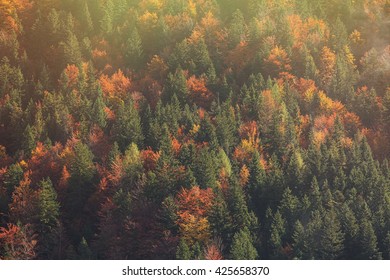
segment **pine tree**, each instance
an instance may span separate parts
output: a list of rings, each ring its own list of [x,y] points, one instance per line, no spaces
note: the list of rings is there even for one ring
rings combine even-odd
[[[88,34],[93,31],[93,27],[94,28],[87,0],[86,0],[84,1],[83,1],[81,10],[80,11],[80,20],[82,24],[83,29],[85,34]]]
[[[30,155],[36,145],[36,139],[35,141],[36,135],[36,134],[33,128],[29,125],[28,124],[23,134],[22,146],[21,148],[25,151],[27,155]]]
[[[285,237],[285,221],[281,215],[279,211],[278,211],[273,215],[273,219],[270,230],[270,238],[269,242],[270,242],[269,246],[271,251],[271,259],[281,259],[285,258],[282,251],[283,247],[283,240]]]
[[[238,141],[236,133],[237,131],[235,116],[234,111],[229,102],[225,102],[221,107],[216,118],[216,133],[219,144],[225,151],[229,156],[231,149]]]
[[[234,177],[230,179],[229,185],[228,200],[228,205],[235,225],[234,229],[237,231],[242,228],[247,227],[252,234],[258,230],[259,223],[258,225],[258,220],[254,213],[249,211],[243,190],[238,184],[237,180]]]
[[[93,161],[94,156],[88,146],[82,142],[78,142],[74,148],[74,154],[70,160],[69,167],[70,174],[69,183],[69,187],[67,191],[64,203],[64,207],[65,211],[70,218],[73,218],[79,215],[81,210],[89,197],[94,190],[94,185],[92,182],[92,180],[95,175],[95,167]],[[81,236],[77,236],[77,238],[81,238]],[[87,226],[84,227],[87,229]]]
[[[78,258],[81,260],[90,260],[94,259],[93,254],[85,238],[83,236],[78,246],[77,250],[78,254]]]
[[[57,194],[54,188],[50,179],[40,181],[40,186],[39,201],[38,205],[39,211],[39,226],[38,224],[39,234],[38,246],[39,250],[40,258],[49,259],[57,259],[61,257],[61,241],[60,212],[60,205],[57,199]]]
[[[108,0],[106,1],[105,1],[101,8],[103,13],[102,17],[100,21],[100,28],[104,35],[110,35],[113,29],[113,21],[114,5],[112,0]]]
[[[359,226],[356,218],[354,214],[348,206],[347,204],[343,204],[340,210],[340,220],[343,232],[345,233],[345,259],[351,259],[355,258],[358,254],[359,248],[359,239],[358,241]]]
[[[87,145],[79,141],[74,148],[74,156],[71,161],[69,168],[71,174],[71,178],[73,182],[80,184],[84,184],[85,183],[90,182],[94,174],[95,169],[94,167],[93,160],[94,156]]]
[[[182,239],[181,237],[180,242],[177,248],[176,255],[176,259],[179,260],[190,260],[192,259],[192,255],[189,248],[187,244],[183,238]]]
[[[159,216],[159,218],[164,228],[168,229],[169,230],[174,234],[178,232],[178,227],[177,223],[178,215],[177,217],[178,208],[172,196],[168,196],[170,197],[165,198],[162,204],[162,207]]]
[[[299,150],[296,150],[291,157],[287,167],[286,174],[288,177],[288,184],[292,189],[294,192],[294,194],[298,194],[302,193],[302,187],[305,177],[305,164],[301,154]]]
[[[299,209],[299,200],[296,196],[292,194],[292,192],[290,188],[286,188],[282,196],[282,199],[280,203],[279,209],[287,224],[286,232],[287,236],[291,236],[294,224],[297,218]]]
[[[359,253],[357,256],[358,259],[369,260],[377,260],[382,258],[381,254],[378,249],[378,245],[377,238],[374,231],[372,224],[368,219],[364,218],[360,223],[359,239],[360,243],[360,248]]]
[[[57,195],[55,190],[50,179],[40,181],[40,186],[41,190],[39,196],[39,221],[49,227],[58,226],[59,210],[60,205],[57,200]]]
[[[223,196],[222,192],[218,191],[214,202],[211,208],[208,219],[210,224],[211,230],[214,237],[218,237],[222,239],[223,243],[227,248],[230,246],[232,237],[233,229],[233,222],[231,217],[225,200]]]
[[[15,163],[15,164],[10,165],[8,169],[4,175],[3,183],[6,191],[7,193],[7,198],[11,198],[11,196],[16,186],[17,187],[18,186],[20,182],[23,178],[23,174],[24,174],[23,170],[19,163]]]
[[[305,228],[306,236],[305,234],[307,244],[305,252],[305,259],[321,259],[320,244],[319,245],[321,235],[323,232],[323,218],[321,213],[319,210],[315,210],[312,214],[308,223],[306,227]]]
[[[195,160],[194,173],[196,180],[203,189],[208,187],[215,188],[217,185],[217,168],[215,160],[214,153],[208,148],[204,148],[200,150]]]
[[[322,204],[322,196],[317,179],[316,177],[313,177],[313,179],[311,183],[309,197],[311,206],[311,210],[319,210],[321,211],[323,207]]]
[[[117,142],[119,146],[121,151],[123,151],[127,148],[130,143],[135,143],[139,146],[142,147],[144,137],[142,133],[141,120],[138,111],[131,100],[130,100],[125,103],[121,103],[116,114],[116,119],[111,131],[113,136],[113,140]]]
[[[305,233],[305,229],[300,221],[299,220],[295,222],[292,238],[293,243],[292,244],[294,253],[294,257],[299,260],[305,259],[307,258],[306,251],[307,242]]]
[[[198,132],[195,140],[201,143],[206,143],[210,146],[211,150],[216,151],[218,146],[218,142],[215,130],[215,128],[208,118],[206,118],[206,117],[201,120],[200,124],[200,128]]]
[[[134,28],[131,32],[129,37],[126,42],[126,49],[125,54],[127,65],[132,69],[136,70],[140,69],[143,59],[143,53],[142,42],[138,32],[136,28]]]
[[[382,103],[383,103],[383,107],[382,116],[385,127],[389,128],[388,130],[387,128],[387,133],[390,134],[390,90],[389,88],[385,93]]]
[[[251,206],[255,208],[259,213],[265,211],[267,200],[263,197],[266,195],[265,191],[265,187],[266,177],[265,172],[261,165],[260,160],[260,155],[256,150],[252,156],[252,160],[249,166],[249,174],[250,174],[247,186],[250,195],[251,201]]]
[[[174,95],[177,97],[182,107],[183,106],[187,103],[188,94],[188,90],[185,76],[184,75],[183,71],[180,67],[178,68],[177,68],[174,74],[170,73],[171,74],[168,74],[167,80],[165,84],[164,90],[162,94],[162,99],[164,103],[169,103]]]
[[[62,65],[66,66],[68,64],[72,64],[77,65],[82,62],[81,61],[82,57],[79,42],[76,36],[72,31],[68,31],[65,41],[62,43],[63,49],[64,64]]]
[[[245,227],[238,232],[234,235],[232,245],[230,251],[231,258],[234,260],[254,260],[258,258],[258,253],[256,249],[253,245],[253,244],[248,228]]]
[[[307,52],[306,54],[305,61],[305,71],[304,75],[305,79],[310,79],[315,81],[317,80],[318,70],[313,58],[311,54]]]
[[[105,128],[107,123],[106,118],[107,118],[106,114],[104,110],[105,108],[105,104],[103,98],[103,94],[99,86],[98,88],[98,94],[92,107],[92,121],[98,125],[102,128]]]
[[[229,28],[228,27],[229,44],[231,48],[232,48],[236,47],[239,43],[245,39],[246,28],[243,14],[240,10],[236,10],[233,14],[232,17]]]
[[[341,51],[348,43],[348,36],[346,28],[344,24],[339,17],[338,17],[333,27],[332,33],[331,42],[336,51]]]
[[[344,233],[342,232],[340,223],[334,211],[329,211],[325,213],[322,233],[320,239],[319,258],[327,260],[332,260],[339,259],[343,255],[344,245]]]

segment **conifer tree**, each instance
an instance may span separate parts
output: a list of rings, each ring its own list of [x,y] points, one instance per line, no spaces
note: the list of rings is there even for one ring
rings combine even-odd
[[[376,237],[372,224],[367,218],[363,218],[360,223],[359,237],[360,243],[360,248],[359,253],[357,257],[358,259],[373,260],[377,260],[382,258],[382,255],[380,251],[379,253],[378,246],[377,237]]]
[[[344,245],[344,233],[342,232],[340,223],[334,211],[325,212],[325,215],[323,223],[323,227],[320,239],[319,257],[323,259],[333,260],[338,259],[343,255]]]
[[[250,234],[248,228],[244,227],[246,228],[244,228],[240,230],[234,235],[232,245],[230,251],[231,258],[234,260],[254,260],[258,258],[258,253],[256,249],[253,245]]]
[[[228,248],[231,243],[233,228],[233,222],[231,217],[225,200],[222,193],[219,190],[218,192],[213,205],[211,208],[208,219],[210,224],[212,233],[213,233],[214,237],[218,237],[222,239],[223,243]]]
[[[139,34],[136,28],[134,28],[131,32],[129,37],[126,42],[126,50],[125,54],[127,65],[131,68],[135,70],[136,70],[140,69],[143,58],[143,53],[142,42]]]
[[[305,229],[300,221],[299,220],[295,222],[292,238],[293,243],[292,244],[295,258],[301,260],[301,259],[305,259],[307,258],[306,254],[306,250],[307,242],[305,234]]]
[[[105,128],[107,123],[106,118],[106,114],[104,110],[105,108],[105,104],[103,98],[103,94],[99,86],[98,88],[98,94],[93,104],[92,109],[92,121],[98,125],[102,128]]]
[[[34,129],[29,125],[28,124],[23,134],[23,138],[24,138],[22,142],[22,146],[21,148],[25,151],[27,155],[31,154],[32,150],[35,148],[36,142],[35,137],[36,137]]]
[[[162,95],[162,99],[165,103],[169,103],[174,95],[177,97],[182,107],[183,106],[187,103],[188,94],[188,90],[185,76],[184,75],[183,71],[180,67],[176,69],[175,73],[171,74],[173,73],[168,74],[167,80]]]
[[[88,3],[87,1],[83,1],[81,10],[80,11],[81,15],[80,16],[80,20],[82,24],[84,32],[87,34],[88,34],[93,31],[93,27],[94,28],[90,12],[89,8]]]
[[[60,213],[60,207],[59,203],[57,199],[57,193],[53,187],[50,179],[40,181],[40,189],[38,206],[39,210],[39,222],[38,226],[39,232],[39,241],[38,245],[40,253],[40,258],[50,259],[54,258],[56,259],[61,257],[61,241]]]
[[[183,238],[181,238],[179,244],[177,248],[176,255],[176,259],[179,260],[190,260],[192,259],[191,252],[187,244]]]
[[[111,131],[113,138],[118,144],[121,150],[124,151],[130,143],[135,143],[139,146],[142,146],[142,142],[144,138],[142,133],[141,120],[138,111],[131,100],[130,100],[125,103],[120,104],[117,112],[116,119]]]
[[[271,259],[281,259],[285,258],[282,251],[283,247],[283,242],[286,228],[285,227],[285,221],[281,215],[279,211],[278,211],[273,215],[273,219],[270,230],[270,243],[269,245],[272,253],[271,254]]]
[[[64,63],[63,65],[65,66],[68,64],[73,64],[78,65],[81,61],[82,56],[79,42],[75,34],[70,30],[67,33],[65,40],[62,45],[63,45]]]

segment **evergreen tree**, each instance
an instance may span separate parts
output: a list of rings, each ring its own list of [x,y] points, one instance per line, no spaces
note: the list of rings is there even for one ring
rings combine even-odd
[[[120,104],[117,112],[116,119],[111,131],[113,138],[113,140],[117,142],[119,146],[121,151],[123,151],[127,148],[130,143],[135,143],[139,146],[142,146],[142,142],[144,138],[142,133],[141,120],[138,111],[131,100]]]
[[[77,249],[78,254],[78,258],[81,260],[92,260],[94,259],[93,254],[85,238],[83,237],[80,242]]]
[[[305,259],[307,258],[306,253],[307,242],[305,234],[305,229],[300,221],[299,220],[295,223],[292,237],[293,243],[292,242],[294,253],[295,258],[301,260],[301,259]]]
[[[188,246],[183,238],[182,239],[181,237],[180,242],[177,248],[176,255],[176,259],[179,260],[191,260],[192,258],[190,250]]]
[[[270,242],[269,246],[272,253],[271,254],[271,259],[281,259],[285,258],[282,251],[283,249],[283,241],[285,233],[285,221],[281,215],[279,211],[278,211],[273,215],[273,219],[270,230]]]
[[[208,219],[210,224],[212,233],[213,233],[214,237],[218,237],[222,239],[223,243],[227,248],[230,246],[232,237],[233,227],[233,222],[231,217],[226,203],[222,193],[218,191],[213,205],[211,208]]]
[[[322,232],[320,239],[319,257],[323,259],[333,260],[338,259],[343,255],[344,245],[344,233],[342,232],[340,223],[337,218],[335,211],[329,211],[325,213]]]
[[[390,89],[388,90],[387,90],[383,98],[383,107],[382,116],[384,125],[388,128],[390,128]],[[389,133],[390,135],[390,129],[387,129],[387,133]]]
[[[219,144],[225,151],[229,155],[233,146],[237,143],[237,139],[236,130],[237,132],[235,116],[233,108],[230,106],[230,102],[225,102],[221,107],[216,118],[216,133]]]
[[[57,194],[54,188],[53,188],[51,180],[47,179],[40,182],[40,188],[38,208],[39,208],[39,241],[38,245],[40,253],[40,257],[46,259],[56,259],[61,257],[61,231],[59,218],[60,214],[60,206],[57,200]]]
[[[228,204],[234,223],[235,228],[234,226],[235,232],[245,227],[249,229],[251,233],[255,234],[258,229],[259,223],[258,225],[258,220],[254,213],[249,210],[246,202],[245,195],[242,189],[238,184],[235,178],[232,176],[229,183]]]
[[[84,29],[85,34],[88,34],[93,31],[93,27],[94,28],[91,16],[89,9],[88,2],[89,1],[85,0],[81,5],[82,5],[82,8],[80,10],[80,21],[82,25],[83,31]]]
[[[199,152],[195,160],[194,173],[196,180],[202,188],[209,188],[207,187],[215,188],[217,185],[217,169],[215,157],[215,153],[210,150],[210,148],[202,148]]]
[[[246,28],[245,25],[244,17],[241,11],[237,10],[233,13],[232,17],[229,28],[228,27],[229,44],[232,48],[236,47],[239,43],[245,39]]]
[[[34,129],[29,125],[28,124],[23,134],[23,138],[24,138],[22,142],[22,146],[21,148],[25,151],[27,155],[30,155],[32,151],[35,147],[36,145],[36,141],[35,139],[36,135]]]
[[[140,69],[143,58],[143,53],[142,42],[138,32],[136,28],[134,28],[131,32],[129,38],[127,39],[126,46],[126,50],[125,54],[127,65],[131,68],[135,70],[136,70]]]
[[[251,207],[255,208],[259,213],[265,211],[268,201],[263,197],[266,195],[265,191],[265,187],[266,177],[265,172],[261,165],[259,153],[256,150],[252,156],[252,160],[249,166],[249,179],[247,185],[248,190],[251,197]]]
[[[188,94],[188,90],[185,76],[184,75],[183,70],[179,67],[175,72],[174,74],[170,73],[167,78],[163,93],[162,94],[162,99],[164,103],[169,103],[174,95],[177,97],[182,107],[183,106],[187,103]]]
[[[207,119],[206,117],[201,120],[200,124],[200,128],[197,134],[196,139],[198,142],[203,143],[201,142],[207,143],[213,151],[216,151],[218,146],[217,136],[216,135],[215,128],[208,118]]]
[[[71,175],[72,181],[76,183],[81,184],[86,183],[91,181],[95,170],[94,166],[93,161],[94,156],[87,145],[79,141],[74,148],[74,155],[71,161],[69,168]]]
[[[78,65],[82,60],[81,50],[80,47],[79,42],[76,36],[72,31],[68,31],[66,37],[65,41],[62,43],[63,49],[63,55],[64,61],[63,65],[65,66],[68,64],[73,64]]]
[[[245,227],[238,232],[234,235],[232,245],[230,251],[231,258],[235,260],[254,260],[258,258],[258,253],[256,249],[253,245],[250,234],[248,228]]]
[[[178,208],[172,196],[168,196],[170,197],[165,198],[162,204],[162,208],[160,212],[159,218],[164,228],[166,228],[171,231],[171,232],[176,233],[178,232],[178,228],[177,221],[178,217],[177,214]]]
[[[92,107],[92,121],[98,125],[102,128],[105,128],[107,123],[106,118],[105,108],[105,104],[103,98],[103,94],[99,86],[98,89],[98,94]]]
[[[357,259],[373,260],[377,260],[382,258],[381,254],[378,249],[377,237],[376,237],[372,224],[368,219],[364,218],[360,223],[359,238],[360,244],[360,248],[358,256],[357,254]]]
[[[104,1],[104,3],[101,8],[102,12],[102,16],[100,22],[100,28],[104,35],[110,35],[113,29],[113,21],[114,5],[112,0],[107,0],[109,1]]]

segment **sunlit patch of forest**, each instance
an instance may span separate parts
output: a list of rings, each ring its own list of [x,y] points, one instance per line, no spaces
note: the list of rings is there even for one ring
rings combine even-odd
[[[390,0],[27,0],[0,0],[0,259],[377,259],[390,259],[390,54]]]

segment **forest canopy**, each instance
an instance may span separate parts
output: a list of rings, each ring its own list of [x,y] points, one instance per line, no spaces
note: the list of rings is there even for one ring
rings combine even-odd
[[[0,0],[0,259],[366,259],[390,259],[390,21],[390,0],[38,0]]]

